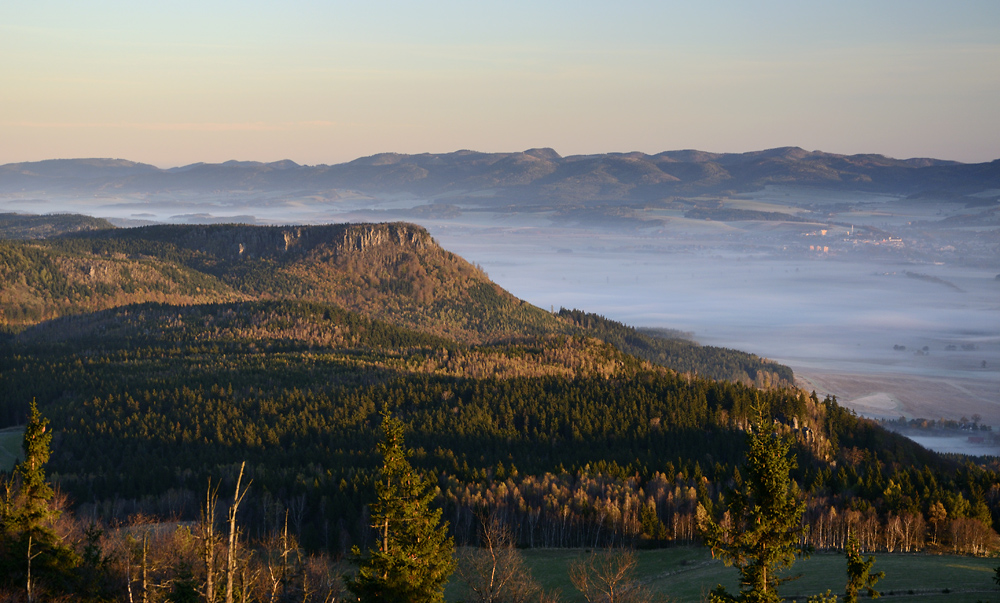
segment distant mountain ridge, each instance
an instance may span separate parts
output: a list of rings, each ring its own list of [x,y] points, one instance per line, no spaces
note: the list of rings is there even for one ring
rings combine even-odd
[[[0,165],[0,193],[13,194],[40,191],[46,193],[113,194],[169,192],[270,191],[353,191],[363,194],[409,194],[414,196],[523,201],[652,200],[674,195],[753,191],[772,184],[780,184],[918,195],[930,194],[962,195],[1000,188],[1000,161],[972,164],[926,158],[900,160],[874,154],[842,155],[789,147],[742,153],[713,153],[694,150],[668,151],[652,155],[638,152],[564,156],[547,147],[512,153],[485,153],[467,150],[438,154],[378,154],[335,165],[306,166],[287,160],[275,162],[229,161],[218,164],[199,163],[169,169],[118,159],[67,159]]]

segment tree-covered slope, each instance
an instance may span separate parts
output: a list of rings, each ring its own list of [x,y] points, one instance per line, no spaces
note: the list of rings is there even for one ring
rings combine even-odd
[[[192,518],[209,477],[226,482],[244,460],[255,486],[246,502],[246,526],[262,536],[288,510],[296,533],[311,546],[342,550],[369,537],[364,506],[370,495],[375,427],[384,408],[403,421],[415,453],[414,464],[438,480],[440,498],[460,542],[469,542],[473,509],[502,508],[522,545],[560,546],[695,539],[694,506],[716,504],[723,489],[734,486],[750,410],[760,402],[776,430],[795,435],[799,469],[795,476],[807,496],[811,543],[835,547],[846,530],[859,532],[866,546],[928,547],[928,536],[957,550],[984,551],[1000,508],[996,472],[943,458],[827,402],[790,387],[791,371],[751,355],[658,338],[595,315],[565,310],[557,317],[513,298],[469,264],[437,246],[425,231],[408,223],[311,227],[151,227],[75,233],[41,241],[0,241],[0,298],[9,330],[0,353],[0,422],[17,425],[34,399],[54,426],[52,476],[88,514],[120,520],[135,512]],[[922,527],[897,538],[901,524]]]
[[[208,479],[228,481],[243,460],[255,484],[246,502],[245,526],[262,536],[288,508],[295,532],[311,546],[340,550],[366,540],[364,506],[369,498],[375,434],[382,408],[405,423],[415,465],[435,476],[455,534],[466,543],[473,509],[486,505],[503,509],[523,544],[552,546],[605,544],[623,539],[692,540],[695,503],[711,504],[731,481],[744,452],[742,433],[754,404],[762,403],[778,430],[795,435],[800,468],[795,476],[812,501],[808,517],[819,545],[830,546],[840,529],[864,529],[870,546],[877,546],[885,527],[900,517],[931,517],[932,506],[940,502],[949,520],[990,524],[998,506],[989,485],[996,475],[981,469],[965,469],[853,415],[830,400],[824,403],[794,389],[757,390],[745,385],[679,374],[626,354],[594,338],[554,335],[486,345],[471,345],[393,325],[327,304],[275,300],[182,306],[147,303],[55,320],[23,331],[0,350],[1,417],[13,423],[35,398],[56,429],[50,475],[87,512],[113,520],[135,512],[192,517]]]
[[[240,299],[244,296],[212,275],[189,268],[181,263],[142,254],[129,254],[109,249],[77,249],[73,241],[60,239],[39,241],[0,241],[0,329],[14,333],[28,326],[62,316],[94,311],[138,302],[151,301],[180,304]]]
[[[410,427],[419,465],[463,483],[478,484],[500,464],[534,475],[588,464],[653,471],[665,459],[716,457],[720,462],[734,462],[739,447],[724,434],[735,428],[754,394],[745,386],[683,377],[625,354],[594,338],[552,335],[513,343],[471,346],[380,322],[333,306],[302,302],[275,301],[185,306],[143,304],[57,320],[25,330],[0,352],[0,386],[6,393],[0,412],[11,423],[34,398],[51,418],[58,434],[51,470],[63,489],[79,502],[101,505],[115,497],[162,506],[180,495],[178,512],[190,514],[194,491],[221,467],[247,459],[257,486],[253,504],[264,504],[259,496],[279,498],[286,504],[299,495],[307,497],[306,521],[318,521],[325,512],[344,517],[354,538],[362,537],[356,524],[365,489],[364,475],[373,465],[373,438],[379,410],[388,407]],[[803,416],[804,401],[798,393],[776,390],[765,395],[780,417]]]
[[[658,336],[642,332],[634,328],[596,314],[562,308],[557,316],[583,329],[589,334],[610,343],[625,352],[659,365],[666,366],[680,372],[698,374],[707,378],[737,381],[754,384],[760,387],[789,386],[794,385],[794,377],[790,368],[755,355],[733,349],[705,346],[676,337]]]

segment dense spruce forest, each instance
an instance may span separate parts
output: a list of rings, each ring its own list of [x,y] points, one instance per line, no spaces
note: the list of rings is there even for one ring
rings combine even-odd
[[[996,466],[935,454],[815,394],[795,389],[790,369],[746,353],[656,337],[582,311],[545,312],[509,295],[473,266],[442,249],[419,227],[403,224],[307,227],[167,226],[70,232],[46,240],[0,240],[0,317],[6,330],[0,351],[0,426],[24,425],[34,400],[53,428],[48,473],[74,516],[109,529],[135,521],[198,520],[211,482],[232,493],[242,468],[252,485],[238,509],[243,536],[257,543],[289,533],[304,550],[339,557],[372,544],[370,517],[380,414],[397,418],[414,453],[410,462],[437,487],[436,501],[458,545],[477,544],[483,526],[476,515],[488,508],[521,547],[661,546],[699,542],[695,508],[717,509],[724,492],[740,482],[738,468],[746,456],[744,433],[757,406],[776,432],[791,437],[797,466],[792,475],[806,504],[803,545],[841,550],[852,532],[868,551],[946,551],[983,555],[996,549],[1000,522],[1000,478]],[[75,533],[80,549],[100,538]]]

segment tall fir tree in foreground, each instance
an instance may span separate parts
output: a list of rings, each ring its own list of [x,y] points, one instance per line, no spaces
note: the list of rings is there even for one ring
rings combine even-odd
[[[747,433],[748,450],[747,459],[742,469],[743,480],[737,475],[737,484],[725,497],[728,515],[721,523],[700,503],[697,510],[699,528],[706,544],[729,566],[734,566],[740,571],[740,594],[733,595],[720,585],[711,594],[713,602],[736,601],[758,603],[780,602],[777,585],[795,578],[780,577],[779,572],[790,567],[801,550],[799,541],[802,530],[801,520],[806,504],[800,500],[798,487],[789,474],[796,465],[790,451],[792,443],[790,438],[777,434],[765,421],[758,401],[755,412],[757,416]]]
[[[414,470],[407,459],[412,454],[404,445],[401,423],[385,411],[382,416],[382,439],[377,449],[383,460],[375,486],[376,500],[371,509],[372,525],[378,542],[363,556],[356,546],[353,551],[359,569],[355,576],[346,578],[347,588],[363,602],[376,601],[405,601],[413,603],[436,603],[442,601],[444,586],[456,567],[453,539],[447,535],[447,523],[441,523],[442,509],[432,509],[434,491],[430,483]]]

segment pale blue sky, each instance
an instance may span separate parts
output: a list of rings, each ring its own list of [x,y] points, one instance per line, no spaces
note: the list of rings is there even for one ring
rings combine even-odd
[[[0,4],[0,163],[62,157],[120,157],[166,166],[202,161],[291,159],[303,163],[335,163],[378,152],[512,151],[547,145],[564,154],[692,148],[730,153],[789,145],[841,153],[880,153],[897,157],[929,156],[967,161],[1000,159],[1000,2],[767,2],[501,2],[216,2],[37,2]]]

